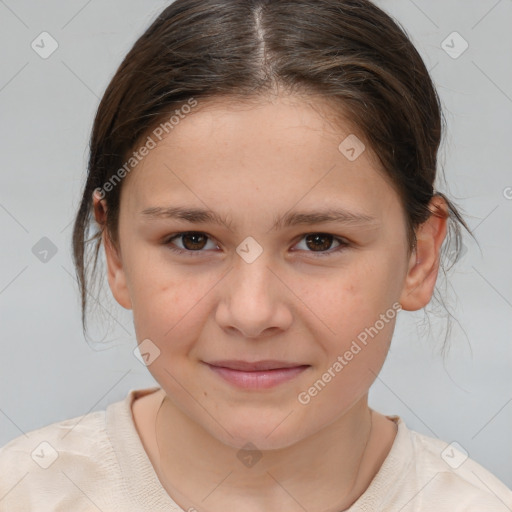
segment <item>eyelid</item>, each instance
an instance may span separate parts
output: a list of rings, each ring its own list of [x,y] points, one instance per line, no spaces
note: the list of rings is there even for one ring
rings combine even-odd
[[[342,237],[327,232],[319,231],[305,232],[295,238],[294,246],[296,245],[306,237],[310,235],[318,234],[330,236],[339,244],[338,246],[325,251],[307,251],[300,249],[291,250],[294,252],[303,252],[311,254],[314,257],[322,257],[337,254],[348,248],[352,245],[349,241]],[[215,242],[217,245],[221,245],[214,237],[203,231],[193,231],[190,230],[186,231],[177,232],[164,238],[162,244],[168,247],[173,252],[180,254],[184,254],[196,256],[204,253],[208,251],[200,250],[194,251],[172,247],[171,242],[175,239],[187,234],[196,234],[205,235],[209,241]]]

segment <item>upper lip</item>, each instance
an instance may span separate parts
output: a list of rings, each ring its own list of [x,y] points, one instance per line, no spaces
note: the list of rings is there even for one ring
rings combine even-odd
[[[272,360],[265,360],[250,362],[239,360],[222,360],[218,361],[214,361],[207,363],[212,366],[228,368],[230,369],[244,371],[260,371],[285,368],[291,368],[305,366],[309,366],[299,363],[282,361]]]

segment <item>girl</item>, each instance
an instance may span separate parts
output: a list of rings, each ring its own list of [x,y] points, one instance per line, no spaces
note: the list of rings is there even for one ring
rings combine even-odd
[[[423,61],[402,29],[388,15],[367,0],[175,0],[134,44],[109,85],[97,112],[92,135],[88,177],[74,227],[73,250],[81,292],[84,327],[88,288],[88,247],[94,242],[94,271],[101,242],[104,246],[109,286],[118,304],[132,311],[140,356],[160,386],[130,392],[124,401],[111,404],[107,410],[50,425],[12,441],[0,453],[0,505],[1,511],[232,511],[511,511],[512,491],[457,447],[409,430],[400,417],[383,415],[368,407],[368,393],[386,358],[398,313],[423,309],[432,297],[440,265],[441,248],[449,229],[468,228],[453,204],[434,188],[442,119],[438,97]],[[89,240],[92,213],[98,230]]]

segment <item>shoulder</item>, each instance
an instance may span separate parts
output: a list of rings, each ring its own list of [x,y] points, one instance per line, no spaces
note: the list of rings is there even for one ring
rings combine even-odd
[[[416,492],[417,500],[426,499],[425,503],[439,511],[443,510],[471,512],[495,512],[512,510],[512,491],[494,475],[470,457],[466,450],[456,442],[448,443],[441,440],[424,435],[412,430],[405,429],[407,434],[403,439],[409,441],[412,452],[413,465],[411,473],[412,483],[411,488]]]
[[[29,432],[10,441],[0,449],[0,512],[26,510],[37,504],[45,510],[53,510],[54,507],[79,503],[85,499],[88,489],[94,488],[96,482],[111,480],[116,466],[116,459],[106,431],[105,415],[107,411],[99,411],[54,423]],[[44,504],[40,501],[44,496]]]

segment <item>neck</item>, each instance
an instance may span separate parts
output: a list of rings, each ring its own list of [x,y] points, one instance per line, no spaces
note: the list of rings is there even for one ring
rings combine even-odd
[[[340,418],[312,436],[284,448],[263,451],[245,452],[221,442],[184,414],[165,396],[162,402],[155,421],[155,436],[159,454],[156,470],[161,481],[170,496],[185,510],[194,509],[215,512],[238,508],[248,512],[276,510],[334,512],[348,508],[366,489],[383,461],[382,453],[377,453],[372,441],[375,437],[372,419],[372,411],[368,408],[366,395]],[[249,457],[244,464],[243,454]]]

